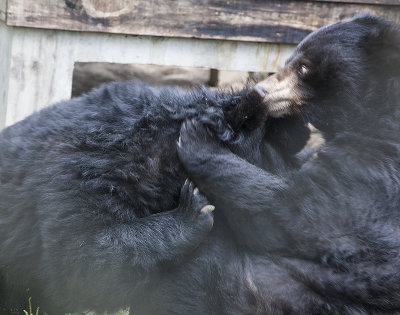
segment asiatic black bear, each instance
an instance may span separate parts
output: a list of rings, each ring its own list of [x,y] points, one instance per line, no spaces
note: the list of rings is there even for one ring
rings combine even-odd
[[[245,251],[242,270],[248,270],[248,276],[242,283],[242,288],[248,286],[253,294],[253,314],[391,314],[400,312],[400,32],[398,26],[373,16],[364,15],[319,29],[303,40],[281,70],[257,85],[255,89],[262,96],[271,116],[279,118],[298,113],[322,132],[326,142],[317,152],[298,169],[282,172],[255,166],[230,151],[216,139],[208,136],[201,125],[188,121],[182,126],[178,153],[190,177],[215,206],[222,211],[230,226],[241,237],[236,240]]]

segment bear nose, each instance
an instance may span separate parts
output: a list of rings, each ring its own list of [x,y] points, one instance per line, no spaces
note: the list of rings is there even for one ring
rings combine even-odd
[[[254,86],[254,90],[263,98],[268,94],[268,92],[265,86],[261,85],[262,84],[258,84]]]

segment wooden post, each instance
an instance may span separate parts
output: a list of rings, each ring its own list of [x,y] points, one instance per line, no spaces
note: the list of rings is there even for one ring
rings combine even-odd
[[[7,104],[8,94],[9,76],[10,72],[11,56],[12,28],[7,27],[1,20],[0,23],[0,77],[0,130],[5,126],[6,118]]]
[[[10,27],[1,24],[0,41],[2,52],[1,77],[5,83],[2,87],[2,97],[0,106],[2,121],[0,121],[0,127],[9,125],[23,118],[34,111],[51,104],[60,100],[69,98],[71,93],[71,86],[73,67],[73,61],[69,55],[69,50],[64,47],[59,45],[59,37],[56,31],[44,31]]]
[[[0,0],[0,20],[5,21],[6,21],[7,4],[7,0]]]

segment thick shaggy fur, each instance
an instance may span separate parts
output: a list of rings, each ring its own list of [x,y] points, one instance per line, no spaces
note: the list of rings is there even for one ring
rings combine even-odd
[[[252,110],[257,110],[259,115],[253,115],[255,125],[265,122],[265,105],[257,109],[257,96],[243,99],[249,106],[248,110],[240,106],[241,94],[212,92],[205,89],[199,89],[188,92],[174,88],[155,89],[143,84],[130,82],[106,85],[88,95],[62,103],[35,114],[23,121],[4,130],[0,135],[0,307],[4,314],[17,307],[22,307],[31,295],[35,304],[51,314],[88,310],[112,310],[128,305],[135,294],[165,265],[177,263],[191,253],[203,240],[212,228],[213,220],[212,214],[200,210],[208,204],[206,199],[194,191],[194,186],[188,183],[180,191],[186,176],[176,154],[176,145],[182,120],[195,117],[221,139],[240,147],[239,142],[243,134],[235,134],[232,128],[249,129]]]
[[[9,314],[11,310],[23,307],[31,296],[34,304],[50,314],[90,310],[114,310],[132,304],[133,311],[149,294],[146,288],[157,287],[163,277],[185,261],[198,261],[195,251],[212,229],[213,219],[206,198],[197,192],[192,184],[187,183],[181,188],[187,176],[178,159],[176,146],[182,121],[194,118],[236,153],[253,163],[258,159],[258,150],[254,149],[261,141],[262,129],[256,127],[265,123],[266,109],[257,93],[220,93],[201,88],[189,92],[175,88],[152,88],[144,84],[131,82],[106,85],[85,96],[47,108],[0,132],[0,313]],[[203,289],[196,286],[191,277],[203,272],[187,268],[188,275],[183,276],[184,285],[195,286],[184,293],[197,303],[208,305],[196,296],[204,294]],[[300,120],[301,135],[294,145],[303,145],[308,133]],[[268,123],[273,134],[284,128],[285,121]],[[270,141],[285,152],[286,138],[282,143],[277,138]],[[210,259],[216,259],[226,251],[222,249],[216,253],[206,253]],[[217,233],[230,240],[232,235],[218,229]],[[161,302],[149,301],[149,305],[164,307]]]
[[[283,171],[279,169],[266,170],[265,165],[270,165],[267,156],[262,154],[260,163],[253,165],[235,155],[213,138],[208,137],[201,125],[188,121],[182,127],[179,155],[190,176],[209,199],[223,214],[236,233],[243,257],[242,261],[226,259],[224,275],[237,268],[236,288],[231,291],[242,292],[248,289],[247,300],[242,300],[246,295],[233,295],[231,304],[240,303],[243,313],[276,314],[392,314],[400,312],[400,31],[397,27],[381,19],[369,16],[359,16],[352,19],[320,29],[309,36],[300,44],[285,66],[272,80],[283,83],[286,76],[297,76],[296,83],[283,99],[268,97],[275,90],[263,91],[262,95],[272,103],[267,105],[286,114],[299,112],[324,134],[326,142],[313,157],[296,170]]]

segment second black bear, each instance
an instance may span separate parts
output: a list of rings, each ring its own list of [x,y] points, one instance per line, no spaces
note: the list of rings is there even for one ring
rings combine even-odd
[[[299,113],[322,132],[326,141],[316,154],[299,168],[288,172],[271,172],[251,164],[229,151],[215,139],[207,136],[202,127],[189,121],[182,127],[179,155],[191,177],[205,194],[224,214],[236,231],[244,235],[239,241],[245,252],[240,269],[247,276],[242,282],[242,290],[247,285],[253,300],[245,301],[240,305],[253,305],[253,314],[395,314],[400,312],[400,45],[400,28],[395,25],[373,16],[358,16],[354,18],[318,30],[303,40],[281,70],[256,87],[274,117],[283,117]]]

